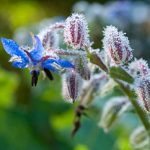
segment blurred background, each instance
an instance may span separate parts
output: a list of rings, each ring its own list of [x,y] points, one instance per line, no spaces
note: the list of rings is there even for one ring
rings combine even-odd
[[[82,120],[82,126],[75,137],[71,138],[70,134],[73,127],[74,112],[77,104],[72,105],[65,102],[64,101],[61,95],[61,79],[56,74],[54,81],[50,82],[41,78],[36,88],[32,88],[30,84],[30,76],[28,70],[21,70],[13,68],[9,62],[8,63],[9,57],[4,51],[0,43],[0,150],[101,150],[130,150],[132,149],[129,142],[129,135],[133,129],[139,124],[139,121],[134,114],[127,114],[122,117],[117,125],[109,133],[105,133],[97,124],[100,118],[100,114],[102,106],[109,98],[111,96],[119,95],[118,92],[111,91],[106,95],[100,98],[98,97],[93,105],[87,111],[89,118],[83,117]],[[37,33],[45,27],[57,21],[62,21],[73,12],[79,12],[84,13],[89,24],[91,38],[94,42],[94,47],[101,47],[102,31],[105,26],[111,24],[126,32],[131,44],[131,46],[134,50],[134,54],[137,58],[142,57],[150,61],[150,0],[134,0],[130,1],[122,0],[115,1],[101,0],[90,0],[86,1],[66,0],[68,1],[58,0],[0,0],[0,37],[14,38],[19,44],[29,44],[29,32]]]

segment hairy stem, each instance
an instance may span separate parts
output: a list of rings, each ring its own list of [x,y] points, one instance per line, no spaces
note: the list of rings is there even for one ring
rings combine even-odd
[[[85,51],[77,50],[67,50],[59,49],[55,49],[54,52],[59,55],[70,56],[76,56],[74,57],[79,56],[85,56],[86,58],[87,55]]]
[[[115,80],[118,84],[122,90],[125,94],[126,95],[127,95],[129,99],[137,113],[137,114],[139,117],[144,126],[147,131],[150,137],[150,123],[149,123],[147,114],[145,112],[141,107],[137,101],[136,97],[134,96],[132,90],[131,92],[129,88],[124,86],[120,81],[116,80]]]
[[[61,23],[56,23],[50,26],[49,29],[50,30],[52,31],[58,29],[64,29],[65,25],[64,22],[59,22]]]

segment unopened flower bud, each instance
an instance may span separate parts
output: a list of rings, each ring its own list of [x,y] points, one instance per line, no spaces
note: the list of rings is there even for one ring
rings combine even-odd
[[[132,76],[135,77],[145,76],[149,74],[149,69],[148,64],[145,60],[141,58],[142,59],[137,60],[136,58],[133,62],[130,63],[129,67],[129,71]]]
[[[88,63],[86,59],[87,58],[81,57],[83,58],[79,57],[75,59],[75,63],[73,64],[75,64],[75,68],[78,73],[79,73],[82,78],[86,80],[90,80],[91,73],[89,67],[88,68]]]
[[[65,43],[75,49],[79,49],[84,48],[84,47],[89,45],[89,37],[87,23],[83,15],[81,14],[72,14],[72,16],[68,17],[66,20],[66,22],[64,30],[64,39]]]
[[[149,113],[150,111],[150,78],[148,77],[143,77],[145,78],[140,78],[136,84],[136,92],[138,96],[140,101],[142,104],[144,108],[144,110],[148,111]]]
[[[99,124],[105,131],[106,132],[108,131],[120,116],[121,115],[129,108],[130,104],[129,99],[128,101],[127,97],[115,97],[108,101],[104,107],[103,111],[102,112],[101,119]]]
[[[130,142],[134,149],[140,149],[138,150],[143,149],[148,150],[149,146],[150,146],[149,143],[149,138],[147,132],[143,126],[139,126],[141,127],[136,128],[132,133],[130,136]]]
[[[104,31],[104,37],[103,41],[104,49],[107,53],[112,62],[118,65],[122,64],[126,64],[127,63],[131,60],[133,56],[132,54],[132,50],[129,44],[129,40],[128,39],[123,32],[119,32],[117,28],[113,26],[107,26]]]
[[[46,51],[47,50],[54,50],[52,49],[57,48],[58,44],[58,38],[57,33],[55,33],[51,30],[47,29],[45,30],[39,33],[41,34],[38,35],[40,39],[42,42],[42,44]]]
[[[64,97],[66,101],[70,102],[74,102],[78,97],[80,93],[81,85],[82,80],[81,79],[80,75],[76,72],[74,71],[76,70],[69,70],[68,72],[64,74],[62,82],[62,94]]]

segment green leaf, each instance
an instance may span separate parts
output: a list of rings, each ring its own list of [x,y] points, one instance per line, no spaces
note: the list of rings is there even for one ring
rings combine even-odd
[[[115,79],[119,79],[125,81],[129,83],[133,83],[134,82],[134,78],[133,80],[132,76],[129,75],[125,70],[120,67],[111,67],[110,70],[110,76]]]
[[[106,72],[108,71],[107,67],[106,66],[102,61],[100,57],[94,52],[89,54],[90,62],[98,66],[103,70]]]

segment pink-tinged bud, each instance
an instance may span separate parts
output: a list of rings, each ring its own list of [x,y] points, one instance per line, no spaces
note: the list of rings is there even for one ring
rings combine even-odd
[[[75,49],[80,49],[86,47],[84,46],[89,46],[90,42],[89,41],[89,37],[87,23],[83,15],[81,14],[72,14],[72,16],[68,17],[66,20],[66,22],[64,30],[64,39],[65,43]]]
[[[134,77],[138,77],[142,76],[143,77],[148,75],[149,74],[149,70],[148,63],[143,59],[138,59],[140,60],[135,59],[134,61],[130,63],[129,67],[129,71],[132,76]]]
[[[104,49],[107,53],[112,62],[118,65],[122,64],[126,64],[127,63],[131,60],[133,56],[132,54],[132,50],[129,44],[129,40],[128,39],[123,32],[119,32],[117,28],[112,26],[107,26],[104,31],[103,34],[104,32],[104,37],[103,41]]]
[[[46,50],[53,50],[53,49],[58,47],[58,38],[57,33],[55,33],[51,30],[47,29],[45,30],[39,33],[41,34],[38,35],[40,39],[42,42],[43,46],[45,49]]]
[[[75,64],[74,62],[75,66],[75,69],[84,80],[90,80],[91,73],[89,67],[88,68],[88,63],[85,57],[79,57],[75,59]]]
[[[76,72],[74,71],[76,70],[69,70],[68,72],[64,74],[62,82],[62,93],[66,101],[67,100],[69,102],[74,102],[78,97],[80,93],[81,85],[82,80],[81,79],[80,75]]]
[[[144,110],[148,111],[149,113],[150,111],[150,78],[148,77],[142,77],[144,78],[140,78],[137,83],[136,87],[136,91],[137,95],[139,98],[140,103],[141,103],[144,108]]]

